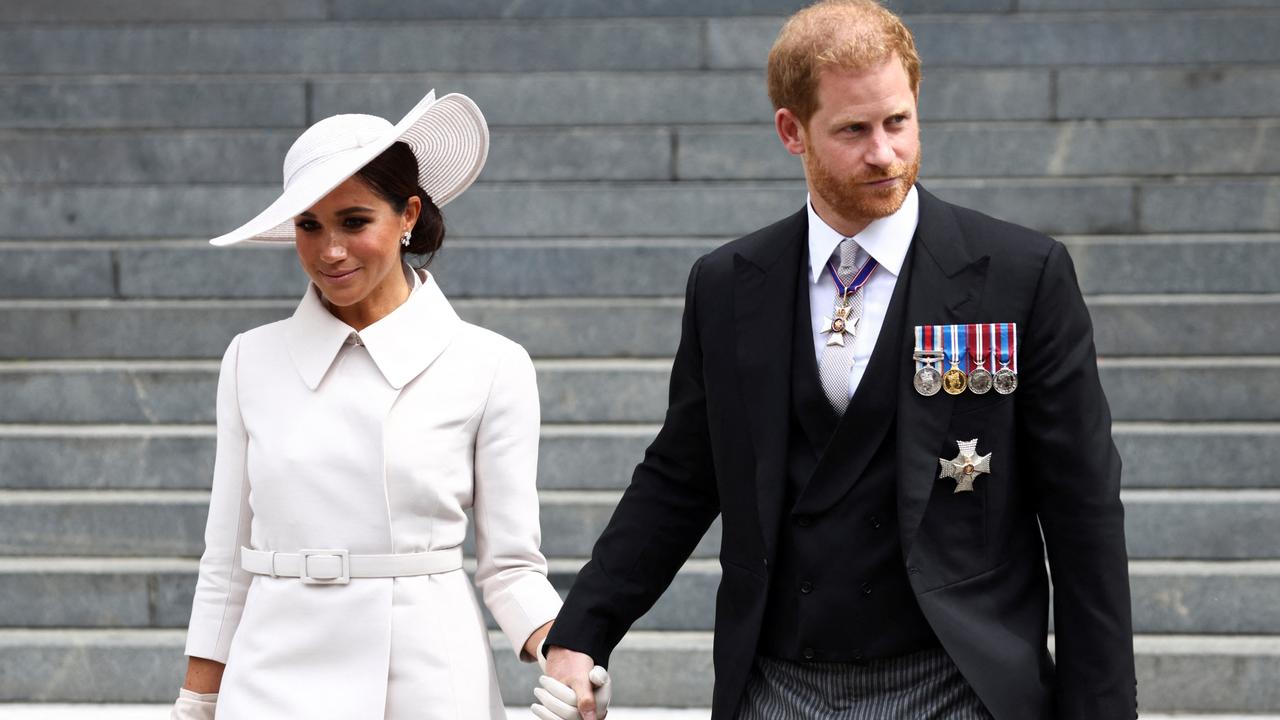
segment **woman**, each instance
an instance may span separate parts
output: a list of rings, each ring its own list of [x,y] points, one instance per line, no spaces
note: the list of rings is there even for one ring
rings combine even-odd
[[[541,554],[535,479],[540,411],[532,362],[520,345],[458,319],[430,273],[406,265],[404,254],[431,256],[441,245],[445,230],[439,208],[472,184],[487,157],[488,129],[478,107],[466,96],[429,94],[398,125],[368,115],[339,115],[321,121],[302,134],[284,158],[284,193],[247,224],[210,242],[292,241],[311,283],[291,318],[248,331],[233,339],[222,361],[217,400],[217,451],[208,524],[187,642],[188,672],[173,717],[220,719],[505,718],[483,620],[461,563],[467,508],[475,519],[477,578],[485,603],[522,659],[531,661],[560,605]]]

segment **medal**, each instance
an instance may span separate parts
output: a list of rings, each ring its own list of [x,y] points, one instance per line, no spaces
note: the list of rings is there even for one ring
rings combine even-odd
[[[990,461],[991,453],[979,457],[976,448],[978,442],[977,438],[969,441],[956,441],[960,452],[954,460],[939,459],[941,471],[938,479],[949,478],[955,479],[957,484],[954,493],[974,492],[974,481],[980,474],[987,474],[991,472]]]
[[[942,339],[941,326],[915,326],[916,349],[913,354],[916,370],[913,380],[913,385],[917,392],[923,396],[934,396],[942,389],[943,379],[940,367],[945,356],[942,350]]]
[[[986,368],[987,359],[984,350],[984,337],[987,331],[987,326],[982,324],[968,326],[969,338],[974,351],[973,360],[973,368],[969,371],[968,382],[969,390],[975,394],[980,395],[985,394],[991,390],[993,385],[993,376]]]
[[[1005,395],[1011,394],[1016,390],[1018,382],[1016,369],[1017,365],[1016,356],[1016,324],[1010,323],[1002,323],[992,326],[995,337],[999,344],[999,368],[994,375],[994,387],[997,393]],[[993,343],[993,353],[995,348]]]
[[[864,287],[878,267],[877,261],[873,258],[869,258],[854,276],[847,286],[842,282],[836,269],[830,260],[827,264],[827,268],[837,287],[837,300],[840,304],[836,307],[831,318],[824,317],[820,333],[828,335],[826,346],[844,346],[846,334],[851,336],[855,333],[860,317],[851,317],[853,308],[850,304],[850,300],[856,292]]]
[[[964,392],[967,386],[967,376],[960,366],[961,361],[965,359],[963,342],[966,334],[960,332],[960,326],[952,325],[946,327],[947,335],[947,351],[950,356],[951,368],[947,370],[942,379],[942,387],[949,395],[958,395]]]

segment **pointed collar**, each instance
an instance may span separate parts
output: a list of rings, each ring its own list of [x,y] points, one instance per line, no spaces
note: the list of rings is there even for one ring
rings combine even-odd
[[[286,321],[286,342],[293,362],[304,382],[314,391],[331,367],[342,348],[353,336],[359,339],[390,386],[398,390],[426,369],[454,338],[462,323],[441,291],[430,273],[406,268],[415,285],[406,301],[387,315],[358,333],[328,311],[315,284],[310,284],[293,316]]]
[[[875,220],[853,238],[857,244],[885,270],[896,276],[900,274],[902,266],[919,221],[919,196],[914,185],[909,191],[901,207],[891,215]],[[808,240],[810,271],[809,282],[818,283],[825,266],[844,237],[817,215],[810,199],[807,203],[808,215]]]

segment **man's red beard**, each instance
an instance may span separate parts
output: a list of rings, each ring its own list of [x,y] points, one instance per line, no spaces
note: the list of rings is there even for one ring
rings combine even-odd
[[[809,182],[814,192],[841,217],[849,221],[870,221],[891,215],[901,207],[910,189],[916,181],[920,166],[920,152],[910,163],[896,163],[882,172],[871,172],[851,177],[836,176],[812,149],[807,147],[803,157]],[[885,188],[868,187],[865,183],[896,177],[900,180]]]

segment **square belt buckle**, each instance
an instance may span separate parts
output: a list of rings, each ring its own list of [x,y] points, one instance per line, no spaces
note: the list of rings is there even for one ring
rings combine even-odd
[[[348,551],[344,549],[303,549],[298,552],[302,558],[300,573],[300,581],[305,584],[344,585],[350,583],[350,564]]]

